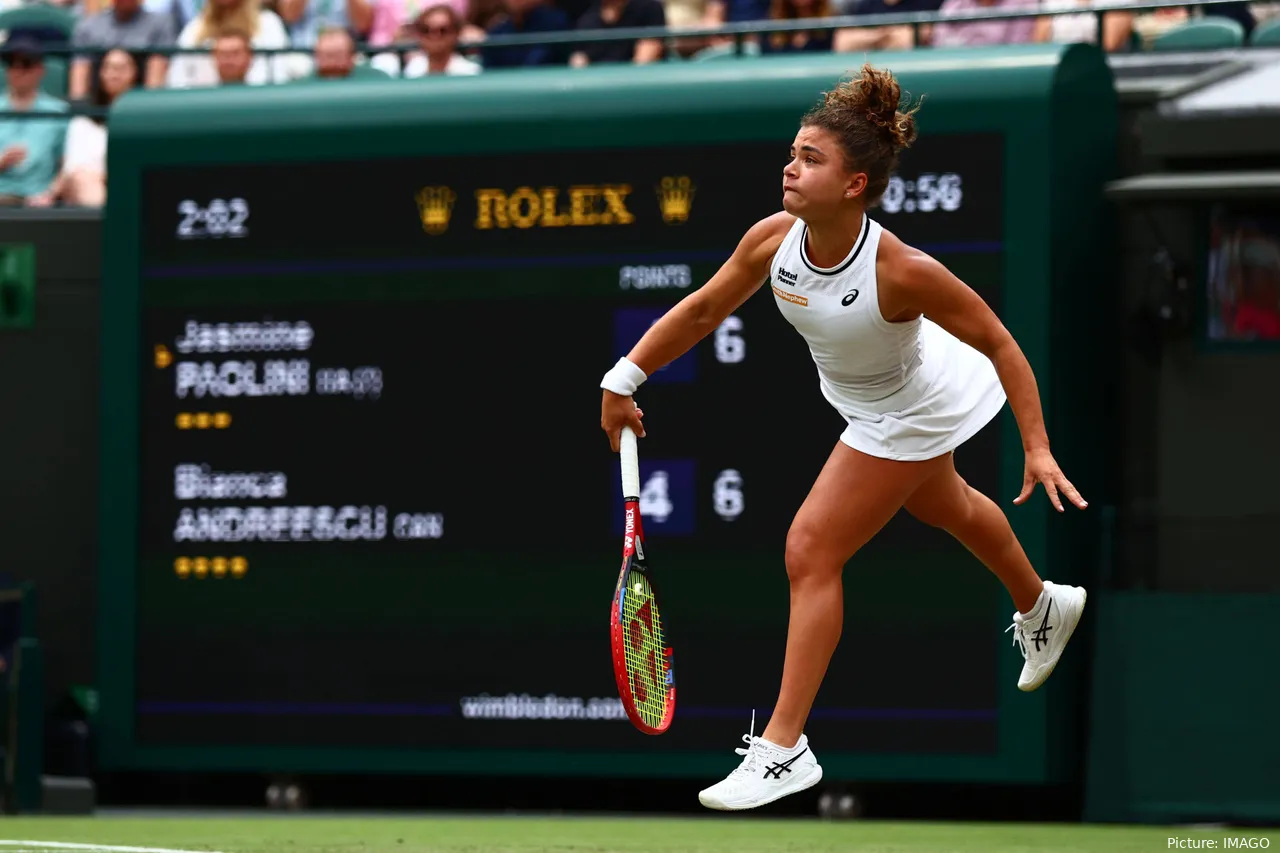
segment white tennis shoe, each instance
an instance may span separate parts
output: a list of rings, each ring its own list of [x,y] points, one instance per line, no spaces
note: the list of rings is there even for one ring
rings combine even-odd
[[[822,779],[822,769],[808,745],[807,736],[802,735],[793,749],[786,749],[754,735],[754,713],[750,733],[742,737],[749,747],[735,749],[736,754],[745,756],[742,762],[723,780],[700,792],[699,799],[702,805],[715,810],[740,810],[758,807],[811,787]]]
[[[1014,631],[1013,644],[1020,649],[1025,661],[1017,686],[1022,691],[1030,692],[1040,687],[1051,674],[1081,618],[1088,595],[1083,588],[1056,584],[1044,581],[1044,590],[1031,612],[1025,615],[1015,611],[1012,624],[1006,631]]]

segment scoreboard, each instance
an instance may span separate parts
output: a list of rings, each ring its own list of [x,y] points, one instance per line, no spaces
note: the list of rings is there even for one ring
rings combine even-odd
[[[609,663],[607,616],[621,531],[617,462],[599,425],[599,377],[665,311],[710,278],[752,223],[780,209],[782,167],[804,100],[788,100],[788,119],[754,135],[675,134],[637,144],[632,135],[496,151],[468,145],[463,131],[444,151],[320,152],[311,157],[231,156],[192,162],[146,153],[155,140],[123,131],[108,227],[131,253],[108,258],[109,297],[130,305],[106,331],[109,384],[104,497],[103,761],[109,766],[295,770],[622,772],[692,776],[718,773],[753,712],[766,719],[777,693],[787,628],[786,529],[844,425],[823,399],[807,349],[763,288],[694,349],[655,374],[637,393],[649,435],[640,442],[642,510],[664,581],[664,611],[674,636],[680,702],[669,734],[645,738],[626,722]],[[1010,694],[1022,661],[1002,633],[1012,609],[1001,586],[954,540],[901,514],[846,567],[846,629],[807,730],[839,773],[885,777],[1018,778],[1007,738],[1044,713],[1043,698]],[[1010,134],[999,127],[925,128],[873,216],[905,240],[937,256],[1004,316],[1010,313]],[[957,465],[972,485],[997,498],[1020,478],[1016,428],[1007,412],[958,452]],[[504,110],[497,82],[476,94]],[[947,660],[921,679],[921,661]]]

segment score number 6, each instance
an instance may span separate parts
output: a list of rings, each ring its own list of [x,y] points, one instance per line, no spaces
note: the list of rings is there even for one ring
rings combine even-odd
[[[718,362],[728,364],[741,363],[745,358],[746,345],[744,337],[740,334],[744,327],[743,321],[737,315],[730,315],[717,327],[713,337],[715,354]]]

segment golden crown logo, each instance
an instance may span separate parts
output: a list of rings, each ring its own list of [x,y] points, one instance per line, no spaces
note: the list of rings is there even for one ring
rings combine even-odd
[[[416,196],[417,203],[423,228],[428,235],[439,235],[446,231],[450,221],[453,204],[457,196],[448,186],[428,186],[420,189]]]
[[[687,221],[690,214],[695,188],[689,176],[682,176],[674,177],[663,177],[657,190],[664,223],[681,223]]]

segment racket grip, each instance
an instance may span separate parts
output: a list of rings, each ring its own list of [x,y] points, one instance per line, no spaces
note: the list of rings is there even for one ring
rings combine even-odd
[[[633,430],[628,426],[623,426],[620,437],[620,452],[622,493],[624,498],[633,497],[638,499],[640,491],[640,482],[638,464],[637,438]]]

